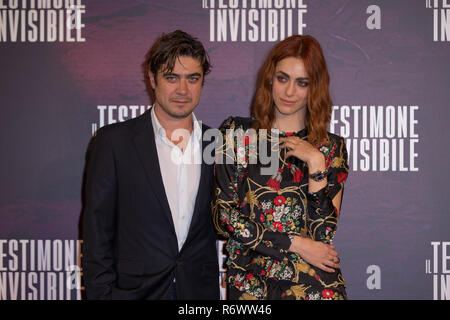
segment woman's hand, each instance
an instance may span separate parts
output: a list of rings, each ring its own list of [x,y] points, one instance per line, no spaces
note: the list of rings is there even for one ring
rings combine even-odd
[[[293,156],[307,163],[308,166],[321,164],[322,162],[324,165],[324,155],[316,148],[307,141],[295,136],[286,137],[280,138],[280,148],[287,148],[286,157]]]
[[[286,158],[290,156],[294,156],[303,161],[307,163],[309,173],[314,173],[320,171],[324,171],[326,167],[325,164],[325,156],[315,147],[307,141],[295,136],[291,136],[284,138],[280,138],[280,148],[287,148],[288,150],[286,153]],[[318,191],[327,185],[327,180],[326,178],[320,181],[314,181],[311,177],[308,181],[308,192],[316,192]]]
[[[306,260],[310,264],[317,267],[322,270],[332,273],[337,269],[340,269],[338,253],[334,248],[333,244],[326,244],[322,242],[313,240],[309,238],[305,238],[297,236],[295,236],[289,249],[289,251],[294,252],[300,255],[302,259]]]

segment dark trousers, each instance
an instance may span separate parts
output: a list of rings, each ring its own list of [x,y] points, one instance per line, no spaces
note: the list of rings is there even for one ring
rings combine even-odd
[[[169,289],[169,291],[166,299],[169,300],[177,300],[176,285],[176,284],[174,281]]]

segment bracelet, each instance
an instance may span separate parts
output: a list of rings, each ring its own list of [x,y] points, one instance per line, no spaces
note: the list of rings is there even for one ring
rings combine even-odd
[[[324,180],[327,176],[328,172],[328,169],[323,170],[325,171],[318,171],[311,174],[309,174],[309,178],[317,182]]]
[[[288,236],[291,242],[291,244],[294,240],[295,235],[293,234],[289,234]]]

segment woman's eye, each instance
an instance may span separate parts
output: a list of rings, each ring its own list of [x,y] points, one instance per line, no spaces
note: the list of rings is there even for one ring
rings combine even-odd
[[[300,87],[307,87],[309,84],[309,82],[305,81],[299,81],[298,84]]]
[[[277,76],[277,79],[278,81],[283,83],[287,81],[287,78],[282,76]]]

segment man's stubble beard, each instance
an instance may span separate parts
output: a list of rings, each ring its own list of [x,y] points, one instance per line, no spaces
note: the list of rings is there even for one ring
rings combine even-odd
[[[166,113],[173,118],[181,120],[182,119],[184,119],[190,116],[192,113],[196,106],[193,108],[187,111],[183,110],[183,111],[181,114],[173,112],[169,109],[167,109],[161,106],[161,109]]]

